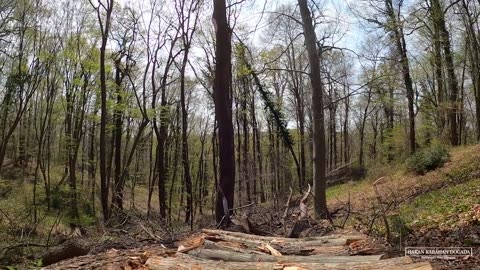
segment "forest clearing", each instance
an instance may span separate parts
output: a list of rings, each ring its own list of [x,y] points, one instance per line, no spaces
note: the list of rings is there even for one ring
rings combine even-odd
[[[157,0],[0,0],[0,269],[212,269],[480,269],[480,0]]]

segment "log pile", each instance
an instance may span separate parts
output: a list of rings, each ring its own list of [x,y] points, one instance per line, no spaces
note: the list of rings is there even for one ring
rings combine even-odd
[[[176,253],[172,256],[150,256],[146,261],[145,265],[150,269],[228,269],[232,270],[241,269],[282,269],[286,270],[303,269],[391,269],[404,270],[408,269],[425,270],[433,269],[429,262],[420,262],[414,263],[410,257],[403,257],[388,259],[382,259],[382,255],[351,256],[354,254],[370,254],[363,252],[352,252],[352,247],[358,246],[358,242],[364,241],[366,237],[361,235],[335,235],[319,237],[312,237],[300,239],[260,236],[236,232],[203,229],[202,232],[177,243],[178,248]]]

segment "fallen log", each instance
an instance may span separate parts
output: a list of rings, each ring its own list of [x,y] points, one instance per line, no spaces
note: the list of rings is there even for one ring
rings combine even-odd
[[[220,260],[228,262],[285,262],[328,263],[342,263],[353,262],[357,263],[377,261],[381,259],[381,255],[357,256],[338,256],[322,255],[300,256],[275,256],[264,254],[251,254],[227,251],[223,250],[199,249],[188,251],[188,254],[202,259],[213,260]]]
[[[305,247],[291,243],[281,245],[272,243],[271,246],[283,255],[294,255],[298,256],[319,255],[350,255],[348,251],[348,247],[344,246],[331,246],[309,247]],[[262,254],[256,251],[265,251],[261,249],[262,245],[257,245],[246,243],[219,241],[215,242],[215,241],[206,240],[202,248],[209,249],[217,249],[221,250],[238,252],[249,253],[253,253]]]
[[[241,270],[276,270],[280,269],[287,270],[301,270],[316,269],[333,270],[331,269],[342,270],[352,269],[365,270],[369,269],[376,270],[381,270],[385,269],[396,270],[431,270],[432,268],[428,262],[418,263],[413,263],[409,257],[402,257],[385,260],[381,260],[373,262],[337,263],[333,262],[323,263],[289,262],[231,262],[204,260],[182,254],[181,256],[173,257],[166,257],[152,256],[146,261],[146,265],[150,270],[171,269],[196,269],[211,270],[218,269]]]
[[[366,239],[366,237],[362,235],[333,235],[317,237],[295,238],[276,237],[268,236],[264,236],[254,235],[237,232],[226,231],[209,229],[202,229],[202,232],[208,235],[224,235],[236,237],[244,239],[250,239],[271,242],[271,241],[288,242],[296,242],[324,241],[324,243],[334,243],[336,246],[339,243],[349,244],[353,242]]]
[[[87,255],[93,247],[92,243],[91,243],[84,239],[80,238],[72,238],[60,245],[52,248],[45,253],[41,257],[43,266],[46,266],[52,264],[71,258],[80,256]]]
[[[326,238],[322,239],[318,238],[309,238],[308,240],[300,239],[296,238],[296,239],[285,238],[277,237],[279,238],[271,237],[258,237],[258,239],[254,239],[250,238],[240,237],[224,234],[206,234],[205,239],[216,241],[221,240],[229,242],[236,242],[243,243],[247,245],[260,245],[268,243],[281,245],[288,246],[312,247],[321,246],[345,246],[350,243],[349,239],[343,238]]]
[[[254,250],[258,247],[255,246],[250,246],[250,247],[244,244],[240,243],[225,242],[219,241],[221,242],[216,242],[208,240],[205,240],[204,243],[203,248],[206,249],[218,250],[229,251],[244,253],[248,253],[255,252]]]

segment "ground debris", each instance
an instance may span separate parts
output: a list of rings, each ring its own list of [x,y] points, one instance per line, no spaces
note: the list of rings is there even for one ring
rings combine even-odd
[[[384,259],[380,249],[370,247],[368,237],[360,234],[333,234],[324,236],[300,238],[289,238],[273,236],[262,236],[237,232],[212,229],[204,229],[199,232],[190,235],[175,243],[176,248],[167,248],[162,245],[153,245],[135,249],[123,250],[111,249],[99,254],[82,256],[68,260],[46,267],[45,269],[232,269],[353,269],[396,269],[400,270],[407,269],[427,270],[432,268],[428,262],[414,262],[410,257],[401,257]]]

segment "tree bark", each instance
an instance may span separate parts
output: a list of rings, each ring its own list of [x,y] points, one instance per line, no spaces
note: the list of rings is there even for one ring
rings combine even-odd
[[[313,158],[314,168],[313,172],[314,186],[314,192],[315,202],[314,207],[316,216],[320,218],[328,218],[328,213],[326,198],[326,191],[325,164],[326,160],[325,145],[324,110],[323,109],[323,94],[324,88],[321,80],[320,67],[320,60],[316,43],[316,37],[309,8],[306,0],[298,0],[302,19],[305,39],[310,67],[310,81],[312,89],[313,130]]]
[[[458,94],[459,90],[457,78],[455,74],[455,68],[451,48],[449,33],[446,27],[444,11],[442,6],[439,0],[431,0],[431,14],[434,25],[439,34],[438,38],[443,48],[449,88],[449,96],[448,115],[450,132],[450,141],[451,145],[455,146],[459,145],[458,122]]]
[[[403,28],[400,23],[393,5],[392,0],[385,0],[386,10],[389,21],[389,24],[385,27],[393,32],[396,46],[397,52],[399,56],[402,70],[402,75],[404,82],[408,104],[409,136],[409,147],[410,155],[414,153],[416,149],[415,121],[414,102],[414,92],[412,79],[410,73],[409,61],[407,53],[407,49],[404,35]]]
[[[109,195],[109,179],[107,173],[107,150],[106,127],[108,118],[107,109],[107,89],[106,66],[106,50],[111,24],[111,13],[112,15],[114,0],[106,0],[106,3],[97,6],[90,0],[89,0],[91,4],[95,9],[97,13],[98,21],[100,25],[101,35],[100,60],[100,85],[101,107],[99,150],[100,169],[101,201],[104,221],[108,220],[110,216],[108,199]],[[105,11],[105,18],[102,20],[102,13],[100,9],[102,7]]]
[[[216,210],[216,219],[219,223],[223,218],[227,225],[230,221],[230,216],[234,203],[235,178],[234,143],[234,137],[231,106],[231,91],[230,87],[231,83],[231,31],[227,19],[225,0],[214,0],[213,18],[215,27],[216,37],[216,61],[214,87],[215,116],[218,127],[219,151],[219,162],[220,172],[219,183],[217,187]]]

